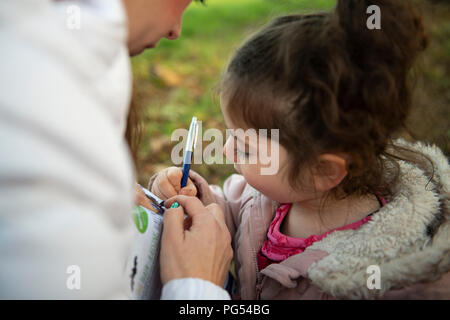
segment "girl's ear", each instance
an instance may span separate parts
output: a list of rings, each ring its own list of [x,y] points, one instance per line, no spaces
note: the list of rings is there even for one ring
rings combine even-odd
[[[330,190],[340,184],[347,174],[347,170],[346,166],[347,162],[345,155],[327,154],[323,154],[318,157],[318,162],[313,171],[313,178],[316,190],[320,192],[325,192]]]

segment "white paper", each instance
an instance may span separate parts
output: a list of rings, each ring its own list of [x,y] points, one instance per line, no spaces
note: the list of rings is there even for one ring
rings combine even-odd
[[[163,217],[159,214],[141,206],[136,206],[133,217],[134,221],[133,225],[135,234],[133,244],[132,251],[126,266],[126,273],[127,295],[133,299],[153,300],[160,299],[162,287],[160,276],[159,258],[160,244],[163,222]]]

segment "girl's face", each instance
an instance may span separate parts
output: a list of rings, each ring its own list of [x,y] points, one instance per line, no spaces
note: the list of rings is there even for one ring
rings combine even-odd
[[[276,141],[257,135],[258,131],[254,131],[256,135],[249,134],[250,130],[242,129],[234,126],[226,112],[226,100],[222,95],[221,100],[222,111],[227,127],[234,130],[225,143],[223,154],[232,161],[237,172],[243,175],[248,183],[253,187],[269,198],[282,203],[288,203],[302,201],[315,198],[314,186],[311,175],[306,169],[304,174],[300,173],[299,178],[303,180],[301,190],[294,190],[290,185],[287,178],[288,151]],[[264,171],[270,171],[270,174],[263,174]],[[275,168],[278,170],[267,170],[270,168]]]

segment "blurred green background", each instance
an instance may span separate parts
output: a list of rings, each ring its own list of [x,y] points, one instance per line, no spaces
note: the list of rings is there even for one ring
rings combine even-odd
[[[290,13],[302,13],[333,9],[336,0],[207,0],[206,6],[194,1],[184,14],[182,36],[176,41],[161,40],[156,49],[149,50],[131,60],[134,78],[133,103],[142,109],[143,137],[139,149],[137,162],[139,183],[146,185],[152,174],[168,166],[173,166],[170,156],[172,149],[177,143],[170,140],[172,132],[178,128],[188,128],[193,115],[203,122],[203,132],[209,128],[225,129],[215,89],[219,82],[221,74],[235,49],[248,37],[275,16]],[[450,1],[413,0],[421,13],[430,39],[430,47],[420,59],[415,72],[417,81],[414,97],[414,108],[409,121],[409,127],[416,138],[438,144],[449,156],[450,120]],[[221,185],[226,177],[234,172],[233,166],[224,164],[208,165],[193,165],[192,169],[200,173],[211,183]]]

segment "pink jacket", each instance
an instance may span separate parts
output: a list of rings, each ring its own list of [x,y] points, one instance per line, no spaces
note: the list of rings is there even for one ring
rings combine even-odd
[[[368,222],[357,229],[337,231],[315,243],[303,252],[293,256],[278,264],[272,264],[258,272],[256,256],[264,241],[278,204],[264,196],[247,184],[243,176],[233,175],[224,182],[223,192],[218,186],[209,186],[203,178],[193,171],[191,175],[199,191],[199,197],[205,205],[214,202],[218,203],[225,212],[226,222],[232,236],[239,297],[245,299],[450,299],[450,212],[449,207],[450,173],[448,161],[439,149],[418,143],[413,145],[398,140],[399,144],[407,145],[426,154],[434,163],[434,177],[427,186],[430,177],[423,170],[408,163],[400,162],[401,172],[398,182],[394,189],[395,194]],[[371,274],[366,269],[372,265],[379,266],[381,289],[369,289],[367,283]]]

